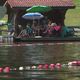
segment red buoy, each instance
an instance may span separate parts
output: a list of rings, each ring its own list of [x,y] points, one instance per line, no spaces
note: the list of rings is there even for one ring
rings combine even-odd
[[[9,73],[10,71],[10,67],[5,67],[3,71],[6,73]]]
[[[46,63],[44,66],[44,69],[48,69],[49,67],[48,63],[47,65]]]
[[[78,64],[78,62],[76,61],[72,61],[72,66],[77,66]]]
[[[55,66],[55,64],[50,64],[49,68],[52,70],[54,70]]]
[[[40,64],[39,66],[38,64],[38,69],[42,69],[43,67],[44,66]]]
[[[4,70],[2,69],[4,68],[0,67],[0,73]]]
[[[72,62],[68,62],[68,66],[80,66],[80,61],[70,61]]]
[[[61,65],[62,64],[58,63],[54,66],[58,69],[61,69]]]
[[[78,66],[80,66],[80,61],[77,61]]]
[[[18,69],[14,68],[15,71]]]

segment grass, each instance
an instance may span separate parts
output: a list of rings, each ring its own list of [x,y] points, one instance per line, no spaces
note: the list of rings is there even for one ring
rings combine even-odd
[[[8,26],[6,25],[4,26],[0,26],[0,30],[7,30],[8,28]],[[6,22],[7,22],[7,15],[6,15],[0,20],[2,20]]]
[[[0,26],[0,29],[1,31],[0,31],[0,35],[7,35],[7,32],[5,31],[4,30],[8,30],[8,26],[7,25],[4,25],[4,26]],[[7,16],[5,15],[1,20],[5,21],[5,22],[7,22]],[[3,30],[3,31],[2,30]]]
[[[76,8],[74,9],[69,9],[66,14],[65,21],[65,25],[70,26],[80,26],[80,0],[74,0],[74,2],[76,6]]]

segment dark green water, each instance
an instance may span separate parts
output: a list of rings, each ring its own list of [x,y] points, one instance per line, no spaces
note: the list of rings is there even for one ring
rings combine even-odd
[[[0,47],[0,66],[5,67],[5,66],[16,67],[29,65],[48,64],[54,63],[55,64],[57,63],[66,64],[70,61],[76,60],[80,60],[80,43],[44,43],[46,44],[38,43],[40,44],[37,43],[33,44],[24,44],[26,45],[22,44],[1,44]],[[72,67],[68,68],[68,66],[64,66],[62,70],[58,71],[14,71],[10,73],[6,74],[2,73],[0,73],[1,80],[80,80],[80,67]]]

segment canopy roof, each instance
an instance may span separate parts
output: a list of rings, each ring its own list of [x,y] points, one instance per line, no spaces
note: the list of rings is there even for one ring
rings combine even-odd
[[[12,7],[30,7],[34,5],[40,5],[47,6],[58,7],[62,7],[73,8],[74,7],[73,0],[7,0],[8,4]]]

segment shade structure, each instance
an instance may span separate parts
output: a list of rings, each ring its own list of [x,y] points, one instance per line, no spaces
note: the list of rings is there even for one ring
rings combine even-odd
[[[29,12],[47,12],[53,9],[51,8],[53,7],[46,6],[42,6],[38,5],[40,6],[33,6],[27,9],[26,11]]]
[[[22,16],[24,19],[34,20],[35,19],[40,19],[44,17],[41,13],[35,12],[37,13],[27,13]]]
[[[38,21],[38,26],[39,24],[39,20],[44,17],[41,13],[35,12],[37,13],[27,13],[22,16],[24,19],[33,20],[33,28],[34,26],[34,20],[37,19]],[[38,36],[39,34],[39,26],[38,28]]]

